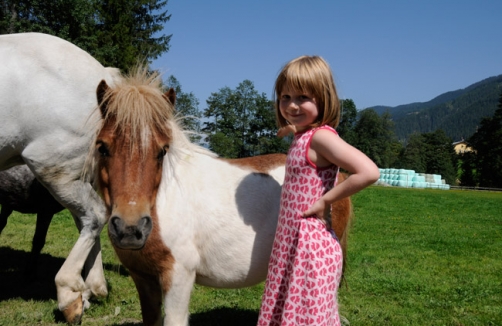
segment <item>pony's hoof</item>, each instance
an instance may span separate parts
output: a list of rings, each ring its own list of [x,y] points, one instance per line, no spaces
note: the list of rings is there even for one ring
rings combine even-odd
[[[67,323],[71,325],[80,325],[81,323],[82,316],[83,312],[83,304],[82,297],[80,294],[80,296],[63,310],[62,313]]]

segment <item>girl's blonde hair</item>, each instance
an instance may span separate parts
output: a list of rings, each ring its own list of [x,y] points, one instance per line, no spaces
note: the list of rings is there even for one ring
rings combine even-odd
[[[319,113],[318,118],[310,127],[316,127],[322,125],[328,125],[334,128],[337,128],[340,118],[340,104],[331,70],[327,62],[322,58],[318,56],[301,56],[289,62],[282,68],[276,80],[275,86],[274,99],[277,121],[280,128],[289,124],[280,112],[279,106],[282,90],[286,88],[308,94],[314,98],[318,107]]]

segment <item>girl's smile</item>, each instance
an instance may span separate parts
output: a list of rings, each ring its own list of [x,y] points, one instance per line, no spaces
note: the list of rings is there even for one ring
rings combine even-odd
[[[282,115],[287,121],[296,127],[296,131],[303,131],[309,128],[312,123],[317,120],[319,112],[315,99],[308,94],[303,93],[299,91],[284,88],[282,92],[281,92],[279,108]]]

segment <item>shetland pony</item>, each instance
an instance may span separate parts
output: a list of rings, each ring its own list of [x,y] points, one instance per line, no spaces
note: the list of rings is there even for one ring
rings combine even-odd
[[[146,69],[139,68],[137,73],[127,77],[115,87],[108,87],[104,80],[98,85],[97,94],[102,120],[96,139],[93,159],[98,187],[104,200],[109,220],[108,231],[111,242],[121,262],[129,271],[139,293],[144,325],[188,325],[190,292],[194,283],[218,288],[236,288],[254,285],[265,279],[279,212],[279,201],[284,174],[285,155],[279,154],[261,156],[238,160],[224,160],[207,150],[190,142],[174,118],[175,93],[171,90],[163,95],[158,76],[146,74]],[[339,235],[343,237],[351,213],[350,200],[346,199],[335,204],[333,222]],[[161,310],[164,302],[164,318]]]
[[[99,239],[99,235],[105,223],[105,207],[90,183],[81,178],[86,157],[96,131],[90,127],[99,115],[92,115],[97,105],[95,91],[100,81],[105,80],[111,85],[119,75],[116,70],[105,68],[87,53],[70,43],[53,36],[37,33],[0,35],[0,171],[18,165],[26,164],[36,177],[62,205],[69,209],[80,232],[78,239],[55,278],[59,308],[69,323],[78,323],[91,296],[107,296],[107,288],[103,271]]]

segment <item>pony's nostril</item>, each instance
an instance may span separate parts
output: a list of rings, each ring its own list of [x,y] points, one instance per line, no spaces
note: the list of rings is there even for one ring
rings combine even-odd
[[[143,216],[138,223],[138,228],[148,227],[148,225],[151,225],[151,217],[149,216]]]
[[[118,216],[114,216],[110,218],[110,222],[109,223],[113,228],[116,231],[121,227],[123,223],[121,219]]]
[[[150,233],[153,227],[152,219],[150,216],[146,216],[142,218],[141,219],[138,223],[138,230],[141,230],[146,239]]]
[[[122,239],[124,235],[124,227],[123,229],[124,224],[122,220],[122,219],[117,216],[112,216],[109,221],[109,226],[108,228],[109,234],[112,238],[117,239]]]

